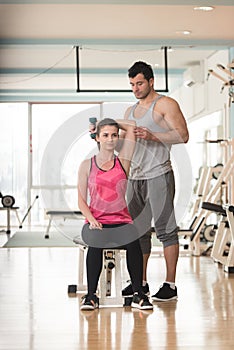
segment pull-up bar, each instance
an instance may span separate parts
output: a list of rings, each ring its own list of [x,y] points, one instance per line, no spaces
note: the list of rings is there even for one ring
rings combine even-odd
[[[77,88],[76,92],[79,93],[85,92],[92,93],[106,92],[117,93],[132,92],[131,90],[127,89],[81,89],[80,86],[80,58],[79,56],[80,52],[80,48],[79,46],[75,46],[76,50],[76,70],[77,84]],[[161,47],[164,53],[164,69],[165,85],[165,89],[156,89],[158,93],[159,92],[169,92],[168,85],[168,69],[167,50],[168,49],[165,45],[165,47]]]

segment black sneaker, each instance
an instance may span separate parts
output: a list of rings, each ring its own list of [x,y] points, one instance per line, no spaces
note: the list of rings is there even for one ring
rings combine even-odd
[[[149,286],[147,282],[145,286],[142,286],[142,290],[145,295],[149,296],[150,294]]]
[[[132,297],[133,295],[133,291],[131,282],[129,285],[125,287],[122,291],[122,296],[125,297]],[[144,294],[149,296],[150,294],[149,287],[148,283],[144,286],[142,286],[142,291]]]
[[[150,302],[148,298],[145,294],[141,293],[134,293],[133,298],[131,305],[132,308],[137,308],[141,310],[151,310],[153,309],[153,305]]]
[[[174,300],[178,298],[177,295],[177,290],[176,286],[175,289],[172,289],[168,283],[163,283],[163,285],[155,295],[152,295],[152,300],[157,301],[167,301]]]
[[[81,305],[80,309],[83,310],[93,310],[97,308],[99,308],[99,301],[98,297],[94,294],[86,294],[88,295],[84,295],[81,299]]]

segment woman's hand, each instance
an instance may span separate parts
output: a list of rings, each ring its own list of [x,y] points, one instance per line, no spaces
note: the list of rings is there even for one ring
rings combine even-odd
[[[89,222],[89,226],[90,230],[95,229],[103,230],[102,229],[102,224],[95,219],[91,220],[93,221],[90,220]]]

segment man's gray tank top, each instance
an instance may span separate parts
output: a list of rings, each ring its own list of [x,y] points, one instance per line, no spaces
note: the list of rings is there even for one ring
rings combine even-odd
[[[136,180],[150,179],[159,176],[168,172],[172,169],[170,158],[170,151],[172,145],[153,141],[149,141],[141,139],[137,139],[136,145],[134,153],[131,163],[130,178]],[[134,118],[134,112],[138,104],[137,102],[132,108],[129,115],[128,119],[135,121],[137,126],[147,127],[151,132],[165,132],[165,129],[164,129],[154,122],[154,107],[157,101],[164,96],[160,95],[152,102],[150,107],[142,117],[138,118]]]

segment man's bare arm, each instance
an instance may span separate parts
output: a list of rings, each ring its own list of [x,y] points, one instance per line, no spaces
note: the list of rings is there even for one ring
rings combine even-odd
[[[163,126],[166,132],[153,132],[146,128],[142,127],[138,127],[136,130],[136,137],[157,142],[168,143],[166,144],[171,144],[188,143],[189,135],[186,122],[184,117],[178,104],[175,100],[168,97],[165,97],[158,101],[157,107],[157,111],[163,118]]]

